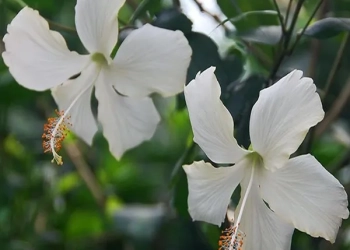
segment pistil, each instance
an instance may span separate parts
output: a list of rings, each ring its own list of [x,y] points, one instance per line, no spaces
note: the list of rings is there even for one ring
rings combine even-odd
[[[237,219],[234,224],[233,228],[234,228],[231,239],[230,246],[229,250],[237,250],[241,249],[239,239],[242,238],[240,234],[241,234],[241,230],[240,232],[239,227],[243,213],[247,200],[249,194],[251,189],[254,177],[255,167],[255,159],[254,159],[251,173],[248,185],[242,201],[242,203]]]
[[[58,166],[63,164],[62,156],[57,153],[61,148],[61,144],[66,137],[69,129],[72,125],[69,121],[70,117],[69,113],[75,104],[79,99],[90,87],[89,84],[84,90],[79,93],[65,111],[61,111],[55,110],[58,117],[54,118],[48,118],[48,122],[44,126],[44,132],[42,136],[43,142],[43,146],[44,152],[52,152],[53,158],[51,162],[56,162]]]

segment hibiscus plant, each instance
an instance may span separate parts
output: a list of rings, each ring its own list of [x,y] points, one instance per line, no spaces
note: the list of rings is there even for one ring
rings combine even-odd
[[[0,196],[0,248],[6,250],[29,249],[158,250],[213,250],[350,250],[348,196],[350,188],[350,74],[349,49],[350,16],[347,12],[348,0],[265,0],[0,0],[0,166],[2,186]]]

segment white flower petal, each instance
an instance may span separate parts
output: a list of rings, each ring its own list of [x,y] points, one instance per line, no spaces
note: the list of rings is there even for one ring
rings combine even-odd
[[[103,133],[109,144],[110,150],[114,156],[119,160],[125,151],[138,145],[144,141],[151,139],[155,131],[160,120],[160,117],[155,107],[151,98],[147,97],[137,98],[125,97],[118,94],[110,83],[114,79],[109,79],[102,71],[96,87],[95,93],[99,103],[98,108],[98,119],[101,123],[103,127]]]
[[[261,193],[264,200],[268,203],[272,210],[286,221],[291,223],[298,229],[316,237],[320,236],[334,243],[339,228],[343,219],[348,218],[349,212],[347,208],[348,203],[347,199],[347,195],[343,187],[336,178],[334,178],[312,155],[304,155],[290,159],[284,167],[274,172],[263,170],[261,180]]]
[[[72,76],[80,72],[88,63],[89,57],[79,55],[75,52],[69,51],[63,38],[58,32],[50,31],[47,21],[40,16],[38,12],[28,7],[24,7],[16,16],[8,26],[7,30],[8,34],[6,34],[3,40],[5,44],[5,50],[2,54],[5,63],[9,68],[9,70],[18,83],[27,88],[40,91],[49,89],[68,80]]]
[[[247,152],[238,146],[237,142],[233,136],[234,130],[234,125],[233,120],[229,112],[220,100],[221,91],[220,86],[214,74],[215,68],[211,67],[200,74],[185,87],[185,98],[194,135],[194,140],[212,161],[218,163],[234,163],[240,160]]]
[[[78,0],[75,10],[76,10],[75,22],[77,31],[80,38],[85,47],[91,54],[96,52],[103,53],[108,59],[118,39],[118,12],[126,0]]]
[[[231,167],[226,167],[214,168],[210,163],[206,163],[203,161],[195,162],[191,165],[184,165],[183,167],[187,175],[189,191],[188,202],[189,212],[193,220],[203,221],[220,226],[224,220],[231,196],[233,192],[243,177],[244,169],[247,163],[245,159],[238,163],[238,164]]]
[[[289,250],[291,245],[291,241],[294,228],[283,221],[267,207],[260,196],[257,182],[253,182],[246,202],[238,229],[245,234],[243,241],[243,250]],[[250,174],[246,174],[241,184],[242,191],[241,192],[241,199],[235,213],[235,218],[238,218],[238,213],[241,208],[244,195],[246,191]],[[256,178],[252,181],[256,181]]]
[[[171,96],[183,91],[184,86],[186,82],[187,68],[188,68],[192,52],[190,47],[183,33],[179,31],[172,31],[155,27],[151,25],[147,24],[142,27],[132,32],[122,43],[114,59],[110,73],[115,74],[116,82],[116,88],[123,94],[129,96],[146,96],[154,92],[159,93],[164,96]]]
[[[97,78],[98,74],[98,70],[93,62],[88,68],[84,70],[78,78],[69,81],[52,89],[52,94],[55,100],[58,105],[60,110],[66,111],[69,109],[69,114],[71,117],[70,121],[72,124],[72,131],[84,140],[87,144],[91,145],[92,143],[93,137],[98,130],[96,122],[91,110],[91,96],[93,88],[93,84]],[[68,108],[73,105],[70,109]]]
[[[291,154],[295,152],[304,139],[309,129],[323,119],[324,113],[319,95],[316,92],[316,87],[311,78],[302,78],[302,71],[295,70],[284,77],[272,86],[261,91],[259,98],[252,110],[250,124],[250,135],[253,148],[262,156],[266,167],[272,170],[275,170],[283,166],[288,160]]]

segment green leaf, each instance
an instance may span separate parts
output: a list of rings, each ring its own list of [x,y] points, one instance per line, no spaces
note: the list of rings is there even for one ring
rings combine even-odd
[[[308,27],[304,33],[305,36],[307,36],[319,39],[326,39],[332,37],[333,37],[345,31],[348,32],[350,31],[350,18],[336,18],[330,17],[315,22],[309,27]]]
[[[100,235],[103,231],[104,229],[104,225],[102,220],[100,216],[97,211],[78,210],[71,213],[71,214],[68,220],[66,228],[66,234],[67,238],[71,238],[69,239],[75,238]]]
[[[50,15],[57,12],[61,9],[64,4],[64,1],[46,0],[47,1],[35,0],[24,0],[26,1],[21,0],[17,0],[15,1],[22,5],[23,5],[24,1],[29,7],[36,9],[41,11],[40,12],[43,16]]]
[[[275,25],[271,26],[261,26],[257,28],[246,31],[241,32],[237,31],[235,35],[245,41],[249,42],[265,44],[269,45],[273,45],[277,44],[280,40],[282,36],[282,31],[281,26]]]
[[[212,247],[214,249],[216,249],[218,244],[218,242],[220,235],[220,229],[215,225],[210,224],[206,223],[202,223],[201,225],[201,229],[203,233],[204,233],[207,238],[208,242]]]
[[[262,16],[259,18],[263,18],[267,16],[265,15],[269,15],[276,16],[277,18],[278,12],[271,10],[263,10],[261,11],[251,11],[245,12],[237,16],[232,18],[228,18],[221,23],[219,24],[223,24],[229,21],[234,24],[237,29],[243,29],[238,27],[240,27],[244,26],[252,19],[256,18],[258,16]]]
[[[173,8],[165,10],[158,14],[156,19],[152,24],[155,26],[162,28],[173,30],[180,30],[185,34],[189,33],[192,29],[192,22],[182,13],[177,9],[176,8]]]
[[[153,13],[159,11],[161,8],[161,1],[159,0],[143,0],[138,6],[134,13],[132,15],[130,19],[129,23],[132,23],[147,12],[151,12]]]
[[[210,38],[204,34],[195,32],[192,32],[186,36],[192,49],[192,59],[188,70],[187,81],[188,82],[195,78],[195,77],[199,71],[203,71],[212,66],[218,66],[221,62],[220,56],[218,52],[218,48],[214,41]],[[216,70],[216,74],[218,78],[222,78],[218,75],[218,71]],[[220,83],[224,79],[218,79]]]
[[[0,0],[0,36],[3,37],[6,32],[6,28],[7,24],[6,17],[7,16],[5,10],[5,1],[7,0]],[[2,51],[2,42],[0,42],[0,54]]]
[[[334,138],[332,137],[324,137],[326,138],[321,138],[314,146],[312,150],[312,154],[314,155],[323,166],[328,167],[338,160],[341,159],[342,154],[346,153],[347,148],[341,143]]]
[[[57,184],[57,191],[61,194],[66,193],[70,191],[81,184],[81,179],[76,172],[72,172],[65,175],[60,178]]]
[[[177,212],[180,216],[185,218],[189,217],[188,208],[187,197],[188,199],[188,188],[187,177],[182,167],[179,171],[178,175],[178,179],[174,190],[174,194],[172,202]]]
[[[223,12],[234,24],[237,30],[245,30],[260,26],[261,25],[278,25],[278,17],[274,8],[273,4],[269,1],[243,0],[217,0],[218,4]]]
[[[188,82],[195,78],[195,77],[199,71],[203,71],[212,66],[216,67],[215,75],[216,75],[221,86],[224,87],[234,80],[238,78],[242,70],[242,63],[237,58],[233,58],[222,60],[219,54],[217,46],[213,40],[204,34],[195,32],[192,32],[186,35],[193,52],[192,55],[192,59],[188,70],[187,81]]]
[[[115,212],[123,208],[124,205],[122,200],[117,196],[116,195],[112,195],[107,198],[105,206],[105,210],[106,214],[110,216],[114,215]]]
[[[232,87],[232,92],[230,97],[226,103],[226,106],[231,114],[235,123],[235,137],[239,145],[243,145],[246,149],[250,145],[249,134],[249,125],[251,109],[257,100],[259,95],[259,93],[263,86],[265,79],[257,75],[252,75],[247,80],[240,82],[236,82]]]

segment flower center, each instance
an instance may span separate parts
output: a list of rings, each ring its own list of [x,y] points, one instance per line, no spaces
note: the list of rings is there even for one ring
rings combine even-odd
[[[99,52],[92,54],[91,56],[91,60],[97,64],[100,65],[107,65],[108,63],[108,62],[105,56],[101,53],[97,53]]]

